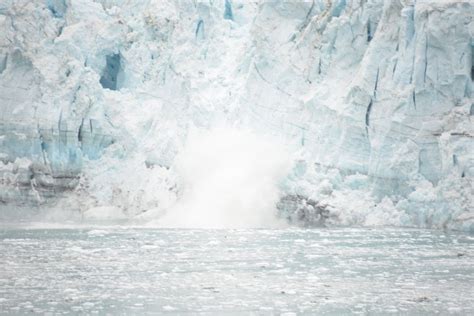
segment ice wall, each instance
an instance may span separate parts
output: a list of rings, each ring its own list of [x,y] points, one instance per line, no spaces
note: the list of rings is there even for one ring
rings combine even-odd
[[[112,206],[129,217],[165,212],[179,198],[180,186],[173,165],[175,155],[182,150],[190,127],[209,128],[219,123],[248,128],[280,138],[294,152],[294,168],[282,185],[285,196],[321,203],[329,213],[326,223],[373,225],[414,225],[424,227],[445,227],[474,230],[473,186],[474,166],[473,116],[474,5],[471,1],[349,0],[324,0],[289,2],[271,1],[172,1],[74,0],[20,1],[6,0],[0,5],[0,55],[0,196],[4,210],[18,204],[52,206],[76,210],[77,217],[92,207]]]

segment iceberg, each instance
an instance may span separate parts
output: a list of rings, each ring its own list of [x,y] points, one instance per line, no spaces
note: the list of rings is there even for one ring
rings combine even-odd
[[[0,218],[32,218],[46,213],[53,218],[82,218],[83,213],[95,214],[102,209],[136,220],[167,212],[180,202],[184,189],[175,158],[185,151],[191,130],[214,130],[222,124],[279,140],[292,155],[292,169],[277,183],[280,189],[279,214],[293,223],[304,225],[379,225],[444,228],[474,231],[474,124],[474,4],[468,0],[414,1],[314,0],[310,2],[248,1],[195,1],[49,0],[45,1],[7,0],[0,4],[0,84]]]

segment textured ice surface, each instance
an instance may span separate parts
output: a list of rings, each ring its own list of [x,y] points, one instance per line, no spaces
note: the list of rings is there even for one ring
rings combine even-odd
[[[95,207],[117,207],[129,217],[163,214],[178,200],[182,186],[173,167],[175,156],[185,145],[189,130],[195,127],[207,129],[218,123],[254,129],[256,134],[270,134],[280,139],[294,154],[294,168],[282,185],[282,195],[301,195],[329,206],[333,224],[403,225],[474,230],[473,195],[474,158],[473,117],[474,4],[470,1],[447,1],[318,0],[310,2],[246,1],[194,1],[50,0],[46,1],[9,0],[0,2],[0,76],[0,189],[1,217],[30,217],[24,210],[39,205],[40,211],[60,203],[75,214],[55,214],[66,218],[81,217],[81,213]]]
[[[360,314],[459,315],[472,315],[474,311],[474,270],[473,263],[474,239],[472,235],[421,230],[384,229],[260,230],[155,230],[111,228],[95,229],[0,229],[0,314],[52,313],[121,314],[182,314],[186,313],[209,314],[255,313],[260,314],[302,313],[338,315],[352,313]]]

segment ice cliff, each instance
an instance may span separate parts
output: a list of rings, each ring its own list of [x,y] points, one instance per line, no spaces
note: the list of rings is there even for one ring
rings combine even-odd
[[[164,213],[180,198],[181,182],[173,167],[175,157],[183,148],[189,132],[195,129],[211,129],[218,124],[249,129],[281,140],[292,153],[293,167],[281,184],[282,200],[280,212],[292,221],[309,221],[313,213],[316,222],[337,225],[385,225],[448,228],[474,231],[474,124],[474,3],[467,0],[316,0],[303,2],[215,0],[204,1],[46,0],[2,0],[0,9],[0,218],[33,216],[48,208],[57,210],[53,217],[116,216],[139,219]]]

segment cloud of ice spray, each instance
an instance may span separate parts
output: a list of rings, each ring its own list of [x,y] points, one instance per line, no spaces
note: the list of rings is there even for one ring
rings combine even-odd
[[[175,167],[182,179],[182,195],[177,203],[159,222],[159,226],[172,227],[203,228],[240,228],[273,227],[282,225],[281,221],[276,217],[276,204],[280,196],[278,184],[290,169],[290,159],[283,146],[268,138],[256,135],[252,132],[228,128],[216,128],[209,131],[194,131],[190,133],[186,146],[177,157]]]

